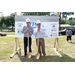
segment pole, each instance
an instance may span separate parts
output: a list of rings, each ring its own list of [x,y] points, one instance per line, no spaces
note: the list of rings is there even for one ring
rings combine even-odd
[[[15,36],[15,44],[14,53],[9,57],[12,58],[17,52],[18,54],[17,47],[17,38]],[[15,15],[17,15],[17,12],[15,12]]]
[[[55,38],[54,49],[58,56],[61,58],[63,56],[59,53],[59,49],[58,38]],[[57,16],[59,16],[59,12],[57,12]],[[55,47],[56,47],[56,48],[55,49]]]
[[[18,50],[21,56],[21,50],[19,40],[19,38],[15,37],[15,46],[14,51],[12,55],[9,57],[11,58],[16,54],[18,53]],[[17,41],[18,43],[19,48],[17,50]],[[17,15],[17,12],[15,12],[15,15]]]
[[[29,34],[27,32],[28,44],[28,52],[29,54]],[[28,56],[29,56],[30,55],[28,55]]]
[[[16,45],[15,48],[16,46],[16,50],[14,51],[17,51],[17,38],[15,36],[15,41]],[[17,14],[17,12],[15,12],[15,17]]]
[[[17,15],[17,12],[15,12],[15,15]]]
[[[61,30],[61,13],[60,11],[60,15],[59,24],[59,30]]]
[[[20,50],[19,50],[19,53],[21,55],[21,48],[20,48],[20,42],[19,42],[19,38],[16,38],[16,44],[18,40],[18,45]],[[17,12],[15,12],[15,17],[17,15]],[[17,47],[16,48],[17,48]],[[17,49],[16,49],[17,50]],[[18,52],[17,53],[18,53]]]
[[[27,57],[30,58],[31,58],[31,53],[29,51],[29,33],[27,33],[28,43],[28,52]]]
[[[58,38],[55,38],[54,47],[55,48],[56,47],[56,43],[58,40]],[[59,16],[59,12],[57,12],[57,16]]]
[[[56,38],[56,43],[57,43],[57,45],[58,45],[58,38]],[[57,16],[59,16],[59,12],[57,12]],[[57,51],[59,51],[59,49],[57,48]],[[57,47],[58,47],[58,46]]]
[[[39,30],[38,32],[38,51],[39,49]]]
[[[59,16],[59,12],[57,12],[57,16]]]

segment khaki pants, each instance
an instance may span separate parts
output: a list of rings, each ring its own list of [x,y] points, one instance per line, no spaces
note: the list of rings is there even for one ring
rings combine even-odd
[[[44,56],[45,54],[45,42],[43,38],[39,38],[39,46],[38,51],[40,54],[41,56],[41,53],[42,53],[43,53]],[[38,39],[36,39],[36,44],[38,48]],[[42,51],[43,52],[41,52],[41,50],[42,48]]]

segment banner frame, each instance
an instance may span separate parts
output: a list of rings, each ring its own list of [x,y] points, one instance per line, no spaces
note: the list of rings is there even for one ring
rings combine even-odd
[[[21,57],[21,49],[20,45],[19,38],[15,37],[15,44],[14,51],[12,55],[9,57],[11,58],[16,54],[17,54],[19,50],[19,54]],[[54,50],[61,59],[62,56],[59,51],[59,44],[58,40],[60,39],[56,38],[55,37],[54,48],[53,47]],[[59,16],[59,12],[57,12],[57,16]],[[15,15],[17,15],[17,12],[15,12]],[[37,54],[39,55],[38,52]],[[17,45],[18,45],[18,46],[17,47]],[[35,55],[38,56],[36,58],[39,56]]]

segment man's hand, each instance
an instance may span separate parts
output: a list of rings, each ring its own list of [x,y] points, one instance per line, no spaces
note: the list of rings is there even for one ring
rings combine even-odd
[[[29,34],[30,34],[29,29],[28,29],[25,31]]]

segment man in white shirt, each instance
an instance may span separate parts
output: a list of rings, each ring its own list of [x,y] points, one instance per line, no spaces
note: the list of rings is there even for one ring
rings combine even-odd
[[[40,20],[37,20],[36,24],[37,22],[37,31],[35,32],[34,33],[36,40],[36,44],[38,48],[38,53],[39,51],[40,57],[43,52],[43,56],[47,55],[45,53],[45,43],[44,39],[45,31],[44,33],[43,29],[40,28],[41,24]],[[39,37],[39,39],[38,39],[38,35]],[[38,40],[39,40],[39,42],[38,44]],[[38,34],[39,31],[39,35]],[[42,48],[42,52],[41,51]],[[39,46],[40,47],[38,47],[38,46]]]

